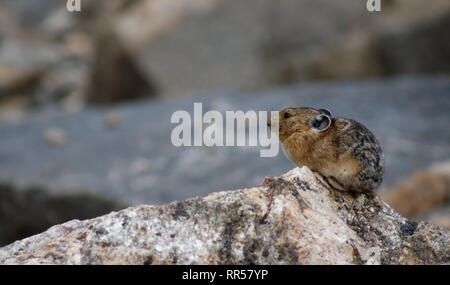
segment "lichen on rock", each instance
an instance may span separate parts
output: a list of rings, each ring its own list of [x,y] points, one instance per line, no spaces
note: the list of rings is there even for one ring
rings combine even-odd
[[[161,206],[142,205],[129,208],[93,219],[81,221],[77,220],[54,226],[45,232],[16,242],[0,249],[0,264],[7,264],[446,264],[450,263],[449,230],[425,222],[417,223],[403,218],[377,196],[373,197],[333,190],[319,176],[303,166],[278,177],[266,177],[261,185],[253,188],[213,193],[205,197],[198,197]]]

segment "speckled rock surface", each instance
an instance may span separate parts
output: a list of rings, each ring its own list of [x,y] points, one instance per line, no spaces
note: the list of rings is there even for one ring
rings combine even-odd
[[[338,192],[329,188],[318,175],[304,167],[294,169],[279,177],[266,177],[261,185],[253,188],[214,193],[204,197],[194,198],[161,206],[143,205],[129,208],[93,219],[83,221],[75,220],[52,227],[45,232],[16,242],[0,249],[0,264],[254,264],[450,264],[450,235],[448,230],[428,223],[414,223],[402,217],[380,199]]]

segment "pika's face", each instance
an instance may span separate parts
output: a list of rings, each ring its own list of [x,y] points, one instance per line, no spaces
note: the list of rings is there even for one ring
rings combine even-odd
[[[302,107],[300,108],[287,108],[281,111],[277,117],[272,118],[272,120],[278,121],[279,127],[279,138],[281,142],[282,142],[294,133],[301,133],[315,135],[326,130],[330,127],[332,120],[330,111],[323,109],[317,109]]]

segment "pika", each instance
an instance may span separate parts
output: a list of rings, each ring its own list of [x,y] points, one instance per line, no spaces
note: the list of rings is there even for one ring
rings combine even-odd
[[[354,120],[343,118],[334,118],[329,110],[302,107],[298,108],[287,108],[281,111],[278,116],[274,116],[273,120],[279,120],[279,138],[286,156],[298,166],[305,166],[322,175],[333,188],[343,191],[353,191],[373,194],[377,187],[382,183],[384,171],[384,155],[377,139],[365,126]],[[271,127],[271,121],[267,125]]]

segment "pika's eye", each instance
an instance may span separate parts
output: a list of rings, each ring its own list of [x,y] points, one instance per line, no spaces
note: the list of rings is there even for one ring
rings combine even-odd
[[[288,118],[292,116],[290,113],[285,113],[284,116],[284,118]]]
[[[323,131],[329,128],[331,124],[331,118],[328,116],[324,114],[320,114],[316,116],[311,120],[310,125],[311,129],[315,130],[316,131]]]

